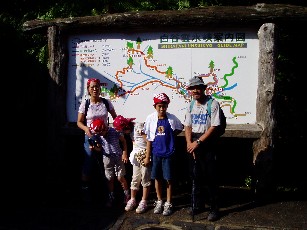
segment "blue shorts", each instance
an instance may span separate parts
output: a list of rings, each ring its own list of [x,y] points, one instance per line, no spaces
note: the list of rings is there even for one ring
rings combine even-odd
[[[153,154],[152,159],[152,164],[151,179],[164,179],[168,181],[172,179],[172,170],[173,163],[172,156],[168,157],[160,157]]]

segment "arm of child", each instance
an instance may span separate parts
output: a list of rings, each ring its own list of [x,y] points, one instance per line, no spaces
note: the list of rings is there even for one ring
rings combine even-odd
[[[146,153],[146,157],[144,159],[144,164],[145,166],[149,166],[150,165],[150,161],[151,153],[152,142],[147,140]],[[145,138],[146,140],[146,135]]]
[[[122,160],[124,163],[127,163],[128,161],[127,144],[125,137],[122,135],[120,135],[119,140],[121,141],[123,149]]]

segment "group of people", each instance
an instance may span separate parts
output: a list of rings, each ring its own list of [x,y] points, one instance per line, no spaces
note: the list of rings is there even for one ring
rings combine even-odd
[[[209,203],[210,211],[207,220],[212,221],[219,219],[218,191],[216,168],[215,135],[216,127],[220,125],[221,107],[215,99],[212,103],[210,116],[208,115],[207,102],[210,97],[205,93],[207,86],[200,77],[194,77],[189,80],[187,88],[191,93],[195,102],[192,107],[187,109],[183,124],[175,114],[167,112],[170,99],[164,92],[153,96],[153,106],[155,111],[147,116],[144,122],[134,122],[135,118],[126,118],[117,114],[111,101],[107,100],[107,107],[100,96],[101,88],[99,79],[88,79],[87,88],[90,101],[87,109],[85,100],[81,102],[78,112],[77,126],[85,132],[84,150],[85,154],[82,171],[82,189],[88,189],[90,177],[90,173],[95,157],[102,157],[104,172],[107,181],[108,193],[107,206],[111,208],[115,199],[114,190],[115,177],[119,181],[123,189],[124,195],[125,211],[135,210],[136,213],[144,213],[148,207],[147,203],[151,185],[153,180],[156,196],[153,212],[167,216],[173,214],[172,191],[176,153],[176,137],[184,128],[186,143],[186,150],[189,161],[190,176],[193,180],[193,199],[191,199],[191,213],[202,211],[205,206],[205,200]],[[130,188],[125,177],[126,173],[125,165],[129,160],[133,167]],[[130,135],[134,147],[129,155],[127,149],[126,134]],[[113,117],[113,127],[108,124],[108,112]],[[142,190],[142,199],[137,203],[137,194],[138,190]],[[163,186],[166,186],[166,199],[163,201]],[[203,192],[204,182],[208,190]]]

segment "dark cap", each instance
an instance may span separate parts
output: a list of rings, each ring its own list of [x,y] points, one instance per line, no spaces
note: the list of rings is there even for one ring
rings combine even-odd
[[[196,86],[201,86],[205,88],[208,86],[203,82],[202,78],[198,77],[199,76],[196,76],[192,77],[190,80],[189,78],[189,82],[187,86],[188,91],[191,87]]]

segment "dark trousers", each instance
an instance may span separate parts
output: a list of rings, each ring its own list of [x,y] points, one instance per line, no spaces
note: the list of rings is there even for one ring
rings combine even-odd
[[[211,210],[218,210],[218,181],[217,166],[215,149],[213,149],[217,147],[213,144],[216,142],[212,142],[208,143],[201,143],[199,147],[195,151],[195,160],[192,154],[189,154],[189,167],[190,175],[192,182],[192,192],[191,194],[192,202],[195,202],[193,207],[199,207],[204,206],[205,202],[209,205]],[[194,138],[197,139],[197,137]]]

